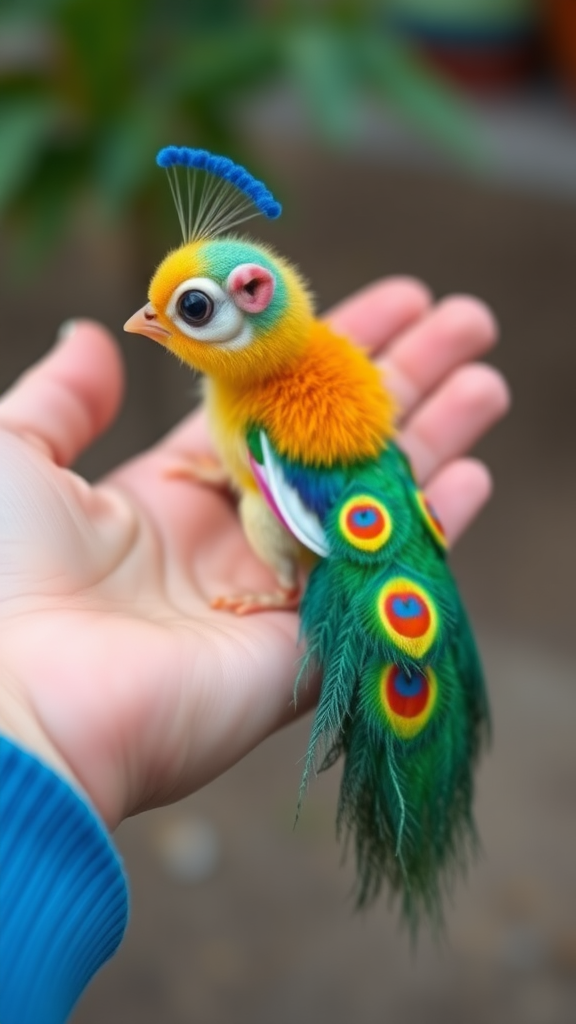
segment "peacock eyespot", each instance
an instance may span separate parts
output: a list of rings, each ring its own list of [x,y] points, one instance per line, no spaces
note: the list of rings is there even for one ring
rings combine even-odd
[[[423,587],[407,577],[394,577],[380,589],[377,599],[378,617],[385,634],[394,646],[413,658],[421,658],[437,639],[439,623],[438,612],[430,594]]]
[[[396,735],[402,739],[409,740],[418,735],[429,722],[437,702],[438,690],[438,683],[436,675],[430,666],[418,671],[413,669],[410,674],[395,664],[389,664],[383,668],[380,678],[380,702],[389,724]]]
[[[416,501],[422,517],[428,529],[441,549],[445,551],[448,545],[447,538],[443,526],[434,508],[422,491],[416,490],[415,495]]]
[[[207,323],[212,317],[214,310],[214,304],[212,299],[206,294],[199,290],[189,290],[182,293],[178,300],[177,311],[182,320],[191,326],[200,326]]]
[[[393,528],[392,518],[386,506],[380,501],[367,494],[356,494],[345,502],[340,511],[338,519],[339,536],[354,548],[367,552],[376,552],[389,541]]]

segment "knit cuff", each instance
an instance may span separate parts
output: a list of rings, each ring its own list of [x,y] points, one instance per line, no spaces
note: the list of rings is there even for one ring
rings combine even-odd
[[[0,736],[0,1022],[6,1024],[63,1024],[86,985],[102,964],[114,954],[124,934],[128,915],[128,889],[121,861],[95,811],[59,776],[29,753],[6,738]]]

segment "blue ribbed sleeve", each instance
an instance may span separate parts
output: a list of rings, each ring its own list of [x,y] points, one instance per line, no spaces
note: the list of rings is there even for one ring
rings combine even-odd
[[[99,819],[86,802],[67,783],[36,758],[8,740],[0,736],[0,1021],[4,1024],[63,1024],[91,977],[116,950],[125,930],[128,913],[127,886],[120,859]]]

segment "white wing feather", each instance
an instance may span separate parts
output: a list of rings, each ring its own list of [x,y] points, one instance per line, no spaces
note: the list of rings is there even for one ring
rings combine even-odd
[[[276,460],[266,434],[261,431],[260,437],[267,481],[271,493],[281,513],[293,534],[303,545],[322,557],[326,557],[329,553],[329,548],[326,536],[317,515],[306,509],[296,489],[286,482],[281,466]]]

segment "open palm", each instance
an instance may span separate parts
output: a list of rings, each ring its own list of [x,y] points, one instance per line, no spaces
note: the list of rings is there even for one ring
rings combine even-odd
[[[103,328],[83,321],[74,325],[60,344],[0,401],[0,729],[24,743],[82,786],[110,827],[135,810],[184,796],[226,769],[274,730],[295,717],[292,695],[297,659],[297,615],[272,611],[243,619],[209,607],[213,596],[269,585],[268,571],[250,554],[231,499],[225,493],[169,477],[169,469],[187,457],[211,452],[204,417],[197,412],[157,445],[92,487],[65,467],[111,422],[121,402],[122,370],[116,345]],[[330,317],[335,328],[355,338],[381,365],[402,411],[402,442],[452,541],[463,531],[490,495],[490,477],[484,466],[463,454],[507,409],[506,387],[496,370],[471,362],[495,344],[496,332],[492,318],[481,302],[458,296],[434,306],[422,285],[407,279],[391,279],[369,287],[334,310]],[[312,691],[304,694],[299,711],[315,699]]]

